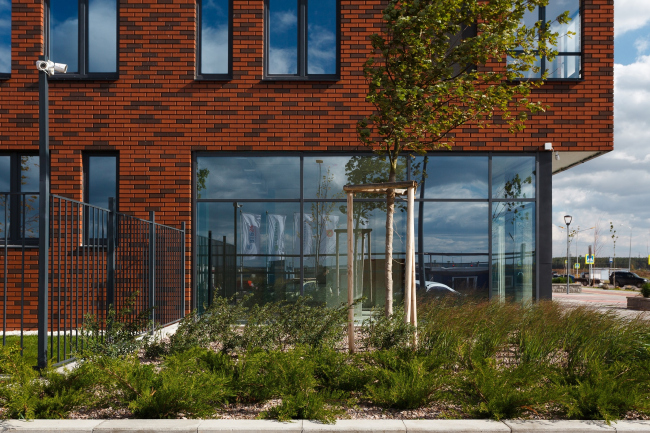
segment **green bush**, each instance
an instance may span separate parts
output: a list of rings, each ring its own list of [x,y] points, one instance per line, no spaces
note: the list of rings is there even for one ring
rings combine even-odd
[[[640,291],[642,296],[646,298],[650,297],[650,283],[644,283],[642,286]]]
[[[566,284],[567,280],[566,277],[554,277],[556,278],[552,278],[552,283],[555,284]]]
[[[383,309],[373,309],[371,317],[363,321],[361,328],[361,345],[366,349],[372,349],[381,350],[395,348],[404,348],[409,346],[413,340],[415,328],[411,324],[404,321],[404,311],[403,307],[396,307],[392,315],[388,317],[385,316]]]

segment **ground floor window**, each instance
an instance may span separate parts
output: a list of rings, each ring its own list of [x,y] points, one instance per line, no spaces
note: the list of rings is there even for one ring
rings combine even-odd
[[[366,194],[356,194],[353,215],[355,245],[353,258],[347,255],[347,214],[344,185],[382,182],[388,179],[388,162],[382,157],[370,154],[342,155],[324,154],[196,154],[195,161],[195,306],[201,310],[215,294],[239,299],[248,294],[260,302],[281,300],[290,301],[306,295],[315,303],[334,306],[347,300],[347,265],[354,260],[356,298],[364,297],[357,313],[364,316],[373,308],[383,308],[385,300],[385,197]],[[535,154],[436,154],[426,156],[403,156],[398,163],[397,180],[414,180],[418,182],[415,206],[416,252],[417,277],[423,294],[470,296],[526,301],[535,298],[536,278],[536,219],[537,159]],[[393,255],[394,303],[402,302],[406,237],[406,202],[398,199],[395,212]]]

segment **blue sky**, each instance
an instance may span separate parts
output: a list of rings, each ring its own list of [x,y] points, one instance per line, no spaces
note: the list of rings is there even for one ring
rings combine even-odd
[[[602,246],[599,256],[613,256],[615,247],[611,239],[610,222],[614,225],[618,239],[616,243],[616,257],[629,256],[630,246],[632,256],[647,256],[650,251],[650,0],[615,0],[615,30],[614,151],[553,177],[553,256],[566,255],[566,232],[557,226],[563,225],[563,215],[568,214],[573,216],[572,228],[588,229],[580,233],[570,248],[574,254],[577,243],[579,255],[585,255],[588,243],[594,243],[594,233],[598,231],[598,244]]]

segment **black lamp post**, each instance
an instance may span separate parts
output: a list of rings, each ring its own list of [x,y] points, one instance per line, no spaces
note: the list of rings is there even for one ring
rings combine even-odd
[[[49,110],[48,77],[56,73],[67,73],[67,65],[49,61],[46,56],[41,56],[40,60],[36,61],[36,67],[40,71],[39,78],[39,202],[39,249],[38,266],[39,270],[38,281],[38,341],[37,352],[38,367],[43,368],[47,367],[48,306],[49,270],[48,266],[49,244],[50,164],[49,139]]]
[[[569,241],[569,228],[570,224],[572,221],[572,216],[568,215],[564,215],[564,220],[566,225],[567,233],[567,272],[566,276],[567,280],[567,292],[565,293],[569,294],[569,283],[570,277],[569,275],[571,263],[570,262]]]

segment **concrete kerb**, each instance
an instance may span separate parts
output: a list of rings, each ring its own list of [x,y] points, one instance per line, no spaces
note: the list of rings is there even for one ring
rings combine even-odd
[[[304,420],[297,420],[285,423],[269,420],[158,420],[123,419],[119,420],[34,420],[30,421],[14,420],[0,421],[0,433],[9,432],[32,433],[147,433],[162,432],[185,433],[430,433],[605,433],[650,433],[650,421],[621,421],[608,425],[602,421],[530,420],[507,420],[501,421],[481,420],[340,420],[333,424],[325,424]]]

